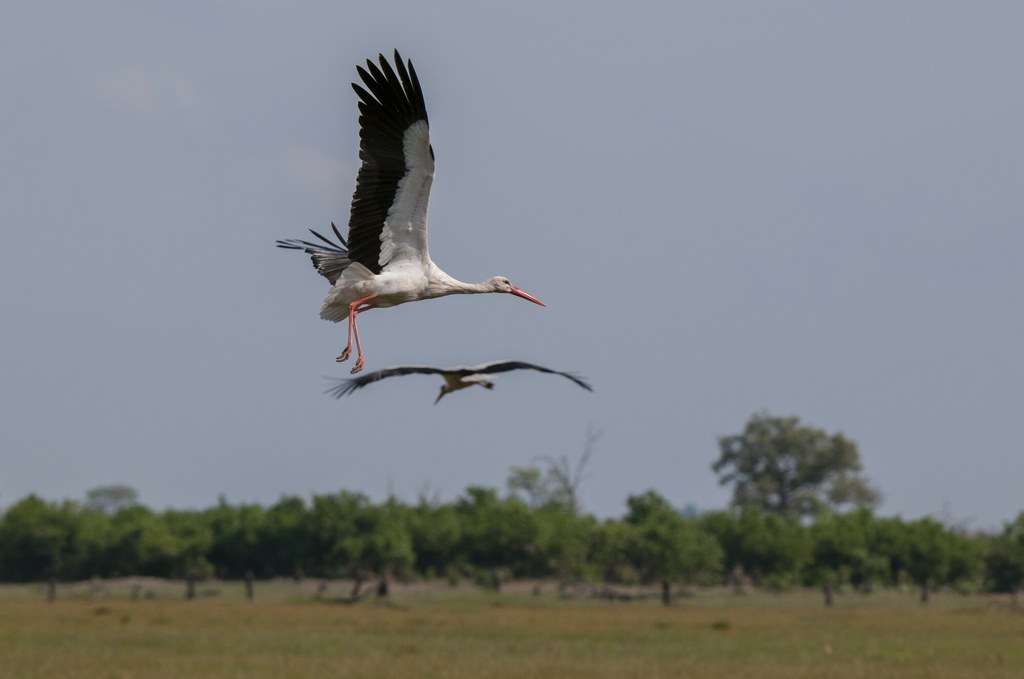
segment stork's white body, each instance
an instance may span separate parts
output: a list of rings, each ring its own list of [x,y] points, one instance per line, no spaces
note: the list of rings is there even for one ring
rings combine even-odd
[[[366,69],[356,68],[367,89],[352,83],[360,101],[360,157],[362,161],[352,202],[347,243],[335,229],[340,246],[314,232],[328,246],[297,240],[277,241],[280,247],[302,250],[312,255],[314,266],[333,284],[322,304],[321,318],[336,322],[349,319],[348,342],[338,361],[348,359],[354,335],[358,356],[352,374],[361,371],[364,362],[355,317],[363,311],[448,295],[497,292],[510,293],[544,306],[542,302],[512,285],[507,278],[497,276],[476,284],[463,283],[443,272],[430,258],[428,244],[427,209],[434,172],[434,160],[422,90],[411,62],[404,63],[396,50],[394,70],[381,54],[378,67],[368,59]]]

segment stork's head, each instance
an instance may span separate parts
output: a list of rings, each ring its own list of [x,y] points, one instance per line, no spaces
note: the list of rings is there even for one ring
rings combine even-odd
[[[543,302],[522,290],[512,285],[508,278],[501,276],[496,276],[488,279],[487,284],[494,292],[500,292],[512,294],[542,306],[546,306]]]

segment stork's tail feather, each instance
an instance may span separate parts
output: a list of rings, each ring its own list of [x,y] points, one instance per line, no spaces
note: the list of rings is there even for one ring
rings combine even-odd
[[[320,317],[321,319],[333,322],[340,322],[349,317],[348,306],[344,304],[334,304],[326,299],[321,308]]]
[[[350,264],[346,240],[342,237],[336,226],[332,223],[332,229],[340,244],[336,243],[312,229],[309,231],[327,245],[296,239],[276,240],[276,244],[279,248],[301,250],[310,255],[314,266],[320,274],[329,280],[332,286]]]

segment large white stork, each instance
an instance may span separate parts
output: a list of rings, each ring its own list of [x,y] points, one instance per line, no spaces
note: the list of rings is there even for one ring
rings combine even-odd
[[[446,394],[475,385],[489,389],[493,389],[493,381],[489,376],[499,373],[522,369],[529,369],[545,373],[560,375],[567,378],[588,391],[592,391],[592,387],[583,379],[570,373],[558,371],[522,361],[503,360],[470,367],[461,366],[448,368],[440,368],[424,366],[395,366],[374,372],[352,379],[335,380],[336,384],[326,392],[336,398],[352,393],[365,386],[389,377],[413,374],[440,374],[444,380],[435,404]]]
[[[541,301],[512,285],[508,279],[500,275],[475,284],[460,282],[435,265],[428,253],[427,207],[434,171],[434,157],[429,138],[427,114],[422,90],[411,61],[404,63],[396,49],[394,70],[381,53],[378,66],[368,59],[366,69],[356,66],[365,88],[353,82],[352,86],[359,97],[360,167],[352,200],[347,243],[332,223],[338,244],[313,231],[324,244],[292,239],[276,241],[279,247],[302,250],[311,255],[315,268],[333,284],[322,305],[320,317],[337,323],[348,318],[348,341],[337,362],[349,359],[354,335],[358,357],[351,373],[358,373],[365,364],[355,317],[367,310],[453,294],[510,293],[545,307]]]

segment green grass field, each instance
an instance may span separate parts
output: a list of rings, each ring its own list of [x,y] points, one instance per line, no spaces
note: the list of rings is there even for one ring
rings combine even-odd
[[[1024,615],[1012,611],[1008,599],[939,595],[922,608],[913,594],[842,595],[833,609],[824,609],[816,592],[735,596],[724,592],[701,592],[665,609],[652,600],[621,602],[558,599],[550,585],[536,598],[524,584],[500,594],[440,586],[396,587],[392,602],[348,605],[311,600],[316,583],[257,583],[257,602],[245,602],[240,583],[200,586],[201,599],[184,602],[182,584],[153,581],[146,584],[151,599],[128,600],[129,584],[64,586],[53,604],[45,602],[41,586],[0,586],[0,677],[241,677],[846,677],[1024,677]]]

